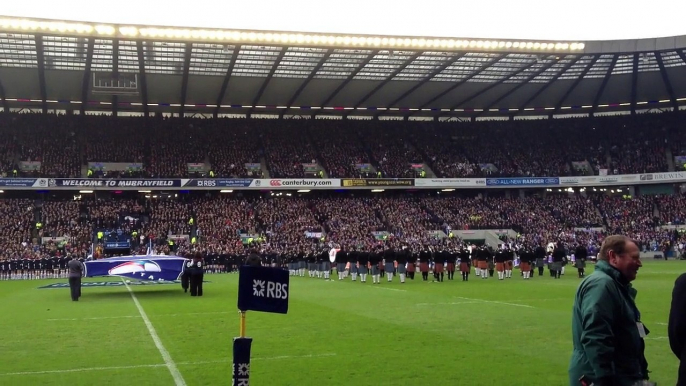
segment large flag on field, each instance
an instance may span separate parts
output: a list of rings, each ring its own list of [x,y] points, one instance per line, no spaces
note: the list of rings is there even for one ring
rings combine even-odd
[[[147,281],[173,281],[179,279],[183,271],[186,260],[184,257],[175,256],[146,255],[148,256],[123,256],[90,261],[85,262],[85,277],[112,276],[117,276],[131,279]]]

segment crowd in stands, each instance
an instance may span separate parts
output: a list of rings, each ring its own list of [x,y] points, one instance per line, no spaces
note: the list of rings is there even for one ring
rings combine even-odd
[[[309,139],[309,134],[304,123],[292,120],[291,121],[277,122],[265,121],[256,123],[249,120],[251,128],[256,128],[255,134],[259,135],[263,147],[271,177],[278,178],[295,178],[306,177],[302,163],[316,163],[316,152]]]
[[[317,217],[317,213],[313,210],[312,203],[308,200],[303,198],[287,197],[284,200],[279,198],[275,199],[269,199],[259,200],[255,205],[257,223],[267,236],[267,241],[275,248],[281,249],[307,242],[306,232],[317,233],[322,232],[323,228]],[[314,237],[308,237],[311,239],[317,239]]]
[[[347,248],[356,247],[371,247],[377,241],[371,232],[377,232],[385,230],[385,226],[377,212],[381,209],[378,201],[365,197],[336,197],[334,198],[318,198],[314,200],[313,205],[317,213],[317,217],[321,222],[330,238],[334,239]]]
[[[85,143],[84,148],[85,161],[90,162],[144,163],[145,158],[145,138],[142,134],[145,128],[145,121],[133,118],[120,118],[93,116],[84,116],[82,124],[90,129],[83,131],[82,139]]]
[[[412,170],[411,165],[423,163],[422,157],[408,138],[402,134],[404,128],[398,127],[398,123],[391,121],[386,122],[378,122],[361,126],[361,137],[369,150],[377,167],[381,172],[383,177],[414,177]]]
[[[293,120],[157,118],[146,121],[139,117],[67,116],[10,113],[0,116],[0,166],[5,175],[12,176],[16,169],[22,176],[79,177],[86,162],[143,163],[142,177],[190,177],[189,163],[204,164],[206,172],[212,171],[215,177],[254,177],[262,173],[245,170],[245,163],[263,163],[272,178],[300,178],[306,176],[302,163],[314,163],[322,167],[331,178],[360,177],[360,172],[354,165],[360,163],[370,163],[385,177],[415,177],[411,164],[427,164],[438,177],[509,176],[557,176],[606,173],[615,174],[669,171],[668,155],[686,155],[686,131],[680,123],[684,114],[646,114],[634,116],[505,121],[441,122]],[[39,171],[18,168],[21,161],[40,161]],[[675,168],[684,169],[680,162]]]
[[[182,235],[190,233],[190,228],[194,225],[195,221],[192,205],[184,201],[167,199],[169,200],[153,200],[148,202],[149,220],[143,224],[142,233],[155,243],[158,244],[170,235]]]
[[[603,195],[557,195],[518,197],[491,196],[463,197],[445,194],[345,195],[296,195],[288,196],[191,194],[154,199],[85,199],[81,201],[53,199],[48,200],[0,199],[0,256],[41,256],[45,254],[66,254],[84,257],[95,252],[90,248],[99,229],[115,230],[132,241],[130,252],[145,253],[149,247],[164,254],[198,251],[209,254],[242,254],[254,249],[277,254],[318,252],[333,245],[370,250],[383,245],[399,248],[405,245],[415,250],[428,246],[454,242],[453,238],[437,239],[432,232],[441,231],[450,236],[456,230],[491,229],[513,229],[518,235],[509,240],[515,244],[539,245],[554,241],[570,246],[580,244],[596,251],[605,235],[619,233],[635,239],[643,251],[666,251],[686,242],[686,234],[659,227],[681,222],[684,216],[685,195],[627,197]],[[119,253],[99,250],[101,256]]]
[[[354,165],[363,164],[371,164],[371,161],[366,150],[362,144],[359,131],[359,124],[339,121],[322,121],[311,123],[310,130],[310,138],[317,152],[318,159],[327,172],[330,178],[357,177],[361,175],[359,169]]]
[[[258,231],[253,204],[248,200],[225,195],[217,197],[201,197],[194,204],[194,209],[197,219],[196,233],[202,241],[199,245],[209,253],[236,253],[241,245],[240,234],[256,234]]]
[[[76,201],[46,201],[42,204],[41,211],[41,218],[42,228],[39,233],[39,237],[59,238],[65,237],[74,242],[79,244],[84,243],[89,243],[92,238],[91,228],[86,219],[81,214],[81,203]]]
[[[207,129],[205,145],[207,149],[212,170],[217,177],[232,178],[261,178],[261,171],[246,170],[245,164],[260,164],[261,153],[258,140],[254,137],[250,125],[242,120],[223,120],[210,121]]]
[[[34,213],[34,205],[32,200],[22,199],[9,200],[0,200],[0,247],[0,255],[8,256],[29,254],[33,256],[34,245],[38,242],[32,233],[35,222]]]
[[[183,177],[188,175],[188,163],[204,163],[207,156],[207,152],[204,129],[184,121],[168,120],[161,120],[154,124],[149,141],[149,155],[146,170],[150,177],[161,178]]]
[[[659,196],[657,202],[659,210],[661,223],[669,225],[686,225],[686,196],[682,195],[677,195],[675,196]]]

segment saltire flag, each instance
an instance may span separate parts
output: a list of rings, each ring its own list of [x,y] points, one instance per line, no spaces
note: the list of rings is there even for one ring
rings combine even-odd
[[[184,269],[185,263],[188,259],[177,256],[166,256],[149,255],[145,256],[123,256],[90,261],[85,262],[85,277],[115,276],[144,281],[172,281],[179,280]]]

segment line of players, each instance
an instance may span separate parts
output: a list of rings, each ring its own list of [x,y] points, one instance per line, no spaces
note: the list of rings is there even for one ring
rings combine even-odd
[[[287,268],[292,275],[305,276],[306,268],[310,277],[322,277],[329,280],[333,268],[336,268],[340,280],[349,276],[356,282],[359,276],[361,282],[366,282],[367,276],[371,274],[374,283],[379,283],[381,277],[388,273],[387,280],[392,281],[396,272],[403,283],[406,278],[414,280],[415,273],[421,273],[423,281],[427,281],[430,273],[434,275],[433,281],[442,282],[447,273],[448,280],[453,280],[455,272],[459,270],[463,281],[468,281],[472,267],[477,276],[484,279],[497,273],[499,279],[511,278],[516,255],[522,275],[526,280],[534,276],[534,268],[538,268],[539,276],[543,274],[544,266],[548,266],[552,276],[559,278],[564,271],[567,253],[563,248],[549,244],[547,250],[541,246],[534,248],[523,247],[516,251],[504,243],[496,249],[484,246],[479,247],[455,244],[446,246],[436,247],[425,246],[419,250],[411,251],[406,247],[396,250],[392,248],[378,248],[370,252],[353,248],[349,251],[338,248],[320,248],[319,252],[276,254],[261,254],[262,265]],[[47,278],[66,278],[68,274],[67,266],[72,257],[66,256],[57,256],[38,259],[0,259],[0,280],[36,279]],[[246,258],[241,256],[225,255],[205,255],[204,273],[237,272],[238,268]],[[580,246],[575,249],[575,264],[579,271],[579,277],[583,276],[587,253],[586,248]],[[334,264],[330,262],[330,256],[334,256]]]
[[[418,253],[412,253],[406,248],[395,250],[391,248],[380,248],[372,252],[359,251],[354,248],[350,251],[339,249],[331,249],[328,253],[324,251],[315,255],[286,256],[287,265],[290,275],[304,277],[306,268],[310,277],[323,278],[328,281],[333,267],[338,272],[338,281],[350,276],[352,281],[357,281],[358,275],[361,282],[366,283],[368,274],[372,276],[373,284],[379,284],[382,276],[387,276],[387,281],[392,283],[394,272],[398,274],[401,283],[405,283],[407,277],[414,281],[415,272],[421,273],[423,281],[428,281],[429,273],[433,274],[433,282],[443,282],[447,273],[448,280],[453,280],[457,269],[460,273],[463,281],[468,281],[472,266],[476,275],[482,279],[494,276],[497,271],[498,280],[511,279],[516,260],[519,264],[521,276],[527,280],[534,276],[534,269],[538,268],[538,274],[542,277],[546,264],[553,278],[559,279],[564,272],[564,267],[568,261],[568,252],[563,246],[551,243],[545,248],[541,245],[535,248],[524,246],[516,250],[505,244],[501,244],[495,250],[485,245],[479,247],[463,245],[454,248],[448,247],[435,250],[428,246]],[[577,246],[572,256],[580,278],[584,276],[588,253],[585,247]]]
[[[53,257],[46,257],[38,259],[6,259],[0,260],[0,280],[18,280],[56,278],[68,278],[68,262],[73,258],[64,256],[55,256]],[[82,258],[78,261],[85,262]]]

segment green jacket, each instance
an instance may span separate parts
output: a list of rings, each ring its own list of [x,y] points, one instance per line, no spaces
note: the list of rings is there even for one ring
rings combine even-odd
[[[594,272],[579,285],[574,301],[572,320],[573,350],[569,370],[569,378],[570,386],[578,386],[580,378],[585,375],[591,381],[604,386],[611,379],[613,386],[628,386],[642,379],[648,379],[647,363],[644,354],[644,341],[641,337],[636,323],[640,320],[640,313],[635,304],[636,291],[620,272],[605,261],[600,260],[596,265]]]

